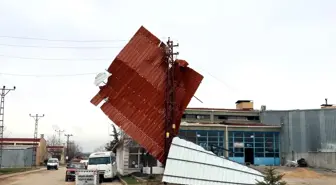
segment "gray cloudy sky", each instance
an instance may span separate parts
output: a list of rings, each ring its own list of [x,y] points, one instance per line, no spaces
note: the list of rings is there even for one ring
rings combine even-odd
[[[24,1],[26,0],[0,1],[0,85],[17,86],[17,90],[6,97],[6,119],[7,135],[14,137],[33,137],[34,120],[27,115],[37,113],[46,115],[40,121],[39,132],[50,136],[56,126],[74,135],[73,139],[80,142],[86,151],[90,151],[108,140],[109,125],[110,122],[100,109],[90,104],[90,100],[98,90],[93,84],[95,75],[71,76],[42,76],[46,75],[63,75],[101,72],[108,67],[113,59],[138,28],[143,25],[160,38],[171,37],[179,43],[180,58],[186,59],[190,65],[206,77],[195,95],[204,102],[204,105],[193,99],[189,107],[218,107],[233,108],[237,99],[254,99],[256,109],[264,104],[270,109],[318,108],[327,96],[331,103],[336,103],[336,90],[334,86],[336,60],[336,23],[336,1],[290,0],[275,1],[269,0],[260,1],[220,0],[173,0],[167,1],[149,0],[117,1],[111,0],[91,1],[59,0],[55,1],[39,0]],[[106,42],[64,42],[51,40],[102,40]],[[15,39],[2,36],[42,38],[50,40],[24,39]],[[56,59],[79,59],[77,60],[54,60]],[[85,49],[77,47],[92,47]]]

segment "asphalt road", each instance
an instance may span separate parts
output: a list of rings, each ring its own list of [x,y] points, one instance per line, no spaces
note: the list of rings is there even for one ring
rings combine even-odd
[[[66,168],[63,167],[58,170],[47,170],[31,174],[17,176],[8,178],[4,180],[0,179],[0,185],[73,185],[76,183],[72,182],[65,182],[65,174]],[[114,182],[103,183],[100,185],[121,185],[121,183],[114,181]]]

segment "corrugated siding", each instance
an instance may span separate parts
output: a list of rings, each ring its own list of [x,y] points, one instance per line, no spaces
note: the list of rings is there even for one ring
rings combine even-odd
[[[169,153],[163,177],[163,182],[190,185],[209,185],[232,184],[255,184],[256,180],[263,181],[263,174],[254,169],[248,167],[218,156],[191,142],[175,137],[173,140]]]
[[[165,61],[165,45],[156,37],[142,26],[136,33],[130,41],[117,56],[108,69],[112,76],[110,76],[107,83],[91,101],[94,105],[98,105],[102,100],[108,97],[108,101],[103,104],[101,108],[106,115],[117,125],[161,162],[165,161],[164,148],[164,141],[165,133],[164,129],[165,121],[165,103],[166,73],[167,65]],[[175,65],[176,77],[176,104],[177,108],[175,113],[176,127],[178,131],[180,124],[180,120],[184,111],[197,89],[203,77],[195,71],[187,67],[182,67]]]
[[[282,128],[281,141],[281,150],[284,157],[291,160],[295,160],[299,157],[305,157],[299,154],[309,155],[308,154],[309,151],[336,151],[336,109],[318,109],[314,110],[301,110],[279,111],[266,111],[261,113],[261,119],[263,123],[280,125],[281,121],[283,122]]]
[[[2,166],[0,167],[7,168],[15,168],[30,167],[32,164],[32,148],[20,149],[19,149],[15,148],[17,149],[3,149],[2,160]]]

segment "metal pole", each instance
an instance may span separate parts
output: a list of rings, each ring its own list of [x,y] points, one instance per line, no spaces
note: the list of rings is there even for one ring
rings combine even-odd
[[[166,82],[166,95],[165,99],[166,103],[166,113],[165,118],[166,116],[165,133],[165,148],[164,146],[165,158],[167,159],[170,146],[170,143],[175,134],[177,134],[175,128],[176,130],[175,119],[175,109],[176,111],[175,102],[175,90],[176,86],[174,77],[175,73],[174,71],[175,67],[175,61],[174,56],[179,54],[178,53],[174,53],[173,48],[178,46],[179,45],[174,45],[172,41],[168,37],[166,52],[166,58],[167,66],[166,77],[167,75]],[[166,161],[164,161],[163,165],[165,166]]]
[[[65,135],[67,138],[67,143],[66,156],[66,162],[70,161],[69,160],[69,138],[74,135],[70,134],[65,134]]]
[[[58,133],[58,145],[61,145],[61,133],[65,132],[65,130],[56,130],[54,131]]]
[[[38,122],[40,118],[44,117],[44,113],[42,116],[38,115],[39,114],[33,115],[29,114],[29,116],[33,118],[35,121],[34,136],[33,146],[32,159],[32,166],[36,167],[37,163],[36,165],[37,159],[36,161],[38,142],[37,144],[38,138],[37,140],[38,130]]]
[[[9,89],[4,86],[3,86],[1,90],[1,94],[0,109],[0,170],[2,166],[2,162],[3,146],[4,124],[4,108],[5,96],[11,91],[16,89],[15,85],[13,88],[14,89]]]

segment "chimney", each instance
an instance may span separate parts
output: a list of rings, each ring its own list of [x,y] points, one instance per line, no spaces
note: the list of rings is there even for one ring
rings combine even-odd
[[[41,139],[44,138],[44,134],[40,134],[40,137]]]
[[[253,110],[253,101],[251,100],[238,100],[236,103],[236,109],[251,110]]]
[[[325,104],[322,104],[321,106],[322,110],[324,108],[336,108],[333,104],[328,104],[328,100],[329,99],[325,98]]]

